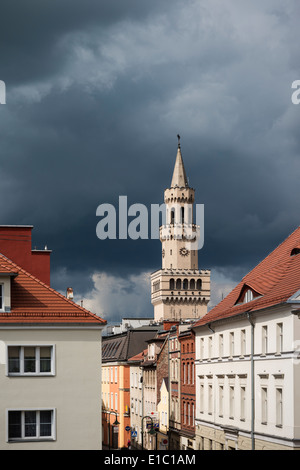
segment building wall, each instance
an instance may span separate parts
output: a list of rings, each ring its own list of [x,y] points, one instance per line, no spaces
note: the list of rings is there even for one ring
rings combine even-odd
[[[100,450],[102,441],[101,434],[102,430],[101,421],[101,331],[89,329],[51,329],[1,329],[0,387],[1,392],[0,409],[0,450],[21,450],[25,449],[40,450]],[[56,436],[55,441],[7,442],[7,410],[15,410],[38,409],[40,408],[50,408],[55,410],[56,418]],[[6,359],[5,354],[7,345],[44,345],[53,345],[55,349],[55,375],[40,377],[6,377]]]
[[[251,390],[252,386],[251,361],[251,325],[245,316],[210,325],[214,332],[205,327],[196,328],[196,394],[197,398],[196,415],[197,448],[251,448],[252,400]],[[270,309],[252,316],[254,324],[254,358],[255,448],[291,448],[300,444],[293,440],[298,439],[299,427],[295,425],[294,419],[297,401],[294,384],[299,382],[299,368],[295,364],[293,340],[299,339],[299,325],[288,307]],[[282,325],[282,347],[277,346],[280,339],[278,333],[278,325]],[[230,432],[233,427],[236,431]]]
[[[128,445],[128,442],[131,438],[130,431],[126,431],[125,427],[130,426],[130,369],[129,365],[115,362],[111,362],[102,365],[103,389],[102,397],[104,401],[105,406],[102,410],[103,424],[103,443],[113,448],[121,448]],[[115,426],[113,424],[117,419],[119,424]]]
[[[179,336],[179,338],[181,349],[181,424],[181,433],[186,435],[181,437],[181,443],[184,448],[191,448],[194,444],[190,442],[193,441],[195,430],[196,397],[195,388],[195,341],[194,334],[192,331],[187,335],[183,336]]]
[[[169,420],[169,395],[166,383],[164,380],[160,388],[160,397],[157,408],[159,420],[159,431],[157,437],[157,450],[168,450],[168,442]]]
[[[157,413],[157,395],[156,372],[156,366],[150,367],[145,367],[143,372],[144,396],[144,406],[143,404],[144,412],[144,416],[156,417]],[[143,423],[144,439],[144,448],[150,450],[154,450],[156,445],[155,437],[149,434],[146,429],[147,419],[144,419]]]
[[[143,412],[143,384],[140,379],[142,378],[142,373],[141,369],[139,365],[130,365],[130,398],[131,402],[130,413],[130,425],[132,430],[137,432],[137,438],[131,438],[131,443],[134,448],[140,448],[141,444],[142,444],[141,431]]]

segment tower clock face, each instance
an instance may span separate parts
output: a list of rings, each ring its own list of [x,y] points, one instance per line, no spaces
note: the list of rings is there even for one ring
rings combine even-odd
[[[189,254],[189,250],[185,249],[187,248],[182,247],[179,251],[180,255],[185,256],[187,256]]]

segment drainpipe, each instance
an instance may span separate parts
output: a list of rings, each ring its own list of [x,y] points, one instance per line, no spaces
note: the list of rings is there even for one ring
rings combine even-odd
[[[249,312],[247,312],[247,317],[249,322],[251,326],[251,434],[252,450],[255,450],[254,427],[255,419],[255,399],[254,380],[255,376],[254,375],[254,324]]]
[[[170,413],[171,405],[170,407],[171,395],[171,389],[170,370],[170,332],[168,335],[168,389],[169,387],[168,394],[168,450],[170,450],[170,439],[171,435],[170,430]]]

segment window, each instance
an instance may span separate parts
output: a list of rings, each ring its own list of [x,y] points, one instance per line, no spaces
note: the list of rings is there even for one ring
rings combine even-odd
[[[281,427],[282,427],[283,421],[283,409],[282,392],[282,388],[276,388],[276,426]]]
[[[200,404],[199,408],[201,413],[205,412],[204,411],[204,385],[202,384],[200,384]]]
[[[267,424],[268,415],[267,410],[268,412],[267,392],[267,388],[266,387],[262,387],[261,392],[261,400],[262,400],[261,404],[262,408],[262,424]]]
[[[229,418],[232,419],[234,418],[234,386],[230,386],[229,389]]]
[[[115,382],[116,384],[118,380],[117,367],[115,367]]]
[[[115,409],[117,412],[118,408],[118,395],[119,394],[115,393]]]
[[[240,390],[241,394],[240,395],[240,403],[241,409],[240,418],[243,422],[245,419],[245,412],[246,408],[245,404],[246,398],[246,390],[244,386],[242,386]]]
[[[213,408],[213,390],[212,385],[208,385],[208,413],[211,414],[212,414]]]
[[[219,357],[222,358],[223,354],[223,334],[220,334],[219,337]]]
[[[263,326],[262,329],[262,353],[263,355],[267,354],[268,350],[268,328],[267,326]]]
[[[244,303],[245,303],[249,302],[253,300],[253,292],[249,289],[245,292]]]
[[[204,338],[201,338],[200,343],[200,360],[203,360],[204,358]]]
[[[212,355],[212,337],[211,335],[208,339],[209,342],[208,347],[208,359],[211,359]]]
[[[54,375],[54,346],[8,346],[8,375]]]
[[[276,353],[278,354],[282,353],[283,349],[283,325],[282,323],[278,323],[276,326]]]
[[[246,332],[243,328],[243,330],[241,330],[241,356],[245,356],[246,350]]]
[[[42,439],[54,439],[54,410],[10,410],[8,413],[8,441],[18,440],[35,439],[37,440]]]
[[[229,346],[230,350],[230,357],[233,357],[234,355],[234,332],[230,332],[230,342]]]
[[[223,416],[223,412],[224,396],[224,389],[223,385],[220,385],[219,388],[219,417],[221,417]]]

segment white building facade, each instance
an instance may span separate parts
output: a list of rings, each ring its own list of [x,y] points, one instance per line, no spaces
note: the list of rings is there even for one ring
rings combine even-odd
[[[300,321],[298,317],[300,310],[300,264],[299,253],[296,258],[292,248],[295,242],[299,243],[300,233],[299,229],[289,239],[248,275],[241,282],[219,305],[194,325],[196,344],[196,434],[197,448],[207,450],[247,450],[300,449],[300,408],[299,404],[300,366],[299,350],[300,344]],[[245,290],[251,291],[253,295],[245,294]]]

